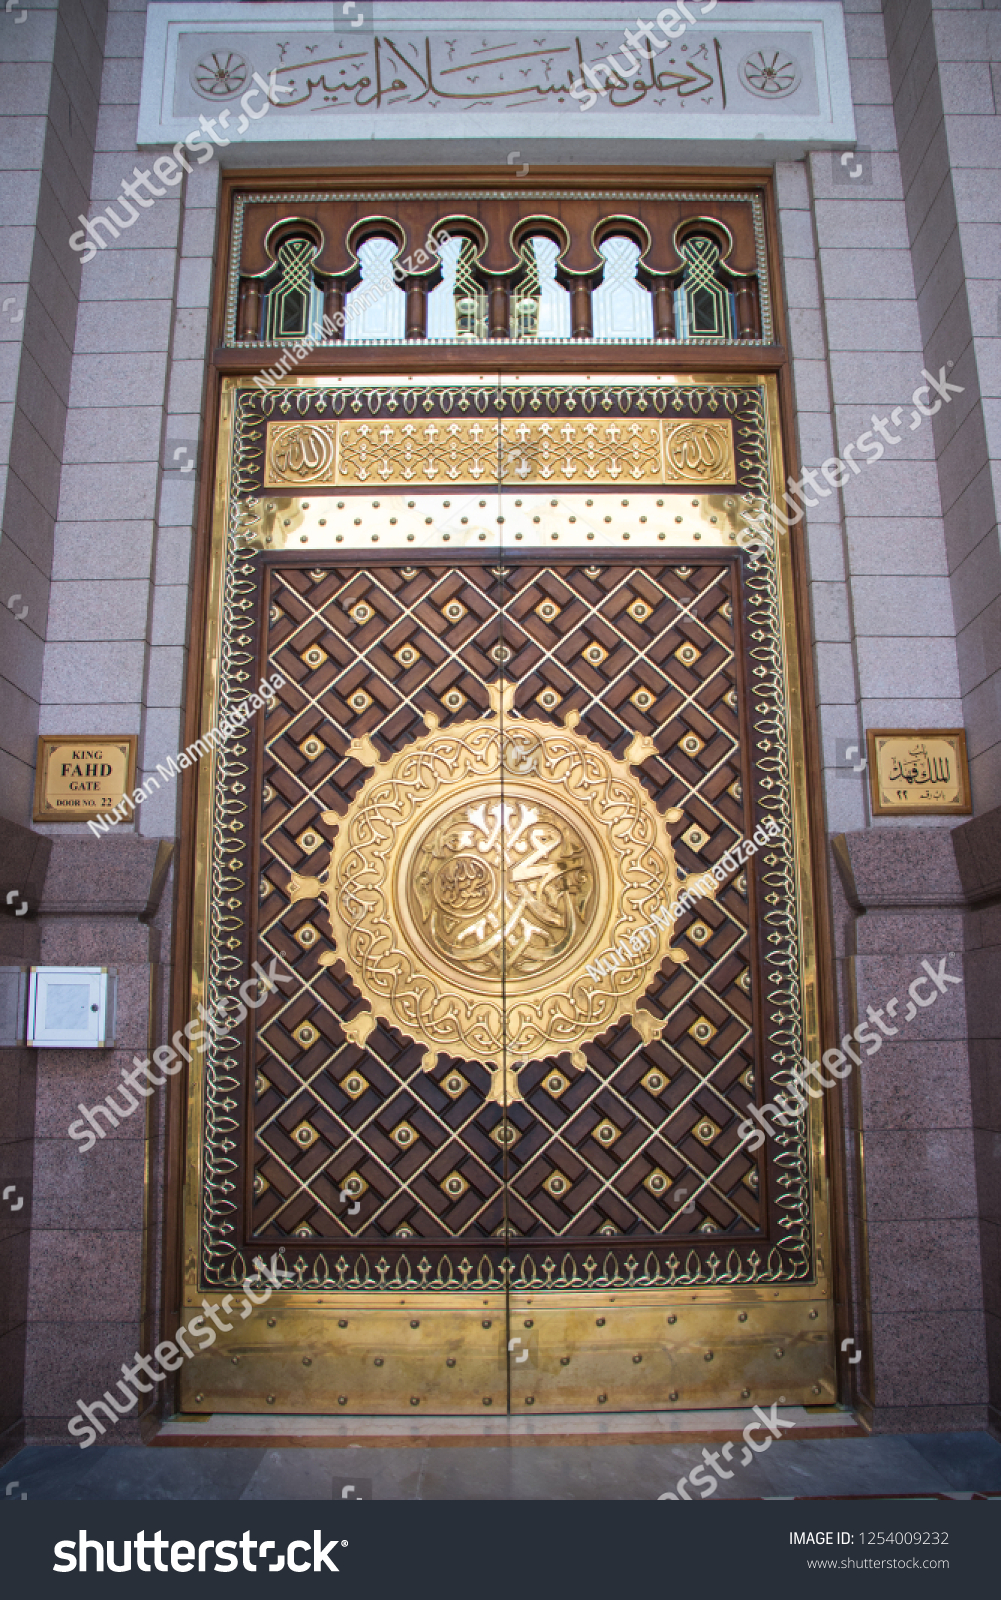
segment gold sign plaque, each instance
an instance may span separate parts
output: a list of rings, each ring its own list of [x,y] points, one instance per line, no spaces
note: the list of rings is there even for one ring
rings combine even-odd
[[[33,819],[37,822],[83,821],[114,808],[135,786],[137,735],[81,736],[43,736],[38,739]]]
[[[877,815],[928,814],[969,814],[972,808],[965,734],[964,729],[883,730],[869,728],[867,732],[868,764],[873,813]]]
[[[501,483],[516,486],[609,487],[732,484],[736,475],[732,421],[687,419],[669,421],[603,418],[506,419],[441,417],[433,419],[346,421],[321,419],[268,421],[264,489],[335,487],[388,488],[433,488]]]

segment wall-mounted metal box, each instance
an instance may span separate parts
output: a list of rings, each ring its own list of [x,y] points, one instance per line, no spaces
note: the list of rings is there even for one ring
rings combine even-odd
[[[111,1048],[115,1043],[117,973],[114,967],[75,967],[33,966],[30,970],[27,1017],[27,1044],[34,1047],[57,1048]]]

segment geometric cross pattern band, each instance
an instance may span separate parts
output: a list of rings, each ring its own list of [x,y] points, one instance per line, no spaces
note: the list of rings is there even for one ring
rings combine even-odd
[[[736,477],[732,420],[726,419],[517,419],[440,417],[429,420],[272,420],[267,423],[263,488],[270,489],[473,486],[490,483],[597,486],[732,486]]]

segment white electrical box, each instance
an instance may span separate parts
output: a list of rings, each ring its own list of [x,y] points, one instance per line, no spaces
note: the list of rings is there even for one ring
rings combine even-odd
[[[115,1044],[117,973],[113,967],[34,967],[30,968],[27,1020],[27,1045],[39,1048],[109,1048]]]

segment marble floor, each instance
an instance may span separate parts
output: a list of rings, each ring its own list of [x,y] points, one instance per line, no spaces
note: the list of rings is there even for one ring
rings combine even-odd
[[[655,1500],[701,1461],[700,1441],[689,1438],[684,1442],[525,1444],[357,1444],[283,1447],[185,1444],[80,1448],[60,1445],[25,1447],[0,1470],[0,1496],[50,1500],[325,1500],[347,1498],[390,1500]],[[733,1451],[734,1477],[719,1483],[715,1499],[768,1499],[852,1496],[943,1496],[964,1499],[975,1493],[1001,1493],[1001,1446],[985,1432],[783,1439],[741,1467]],[[706,1433],[707,1449],[720,1450],[720,1433]]]

